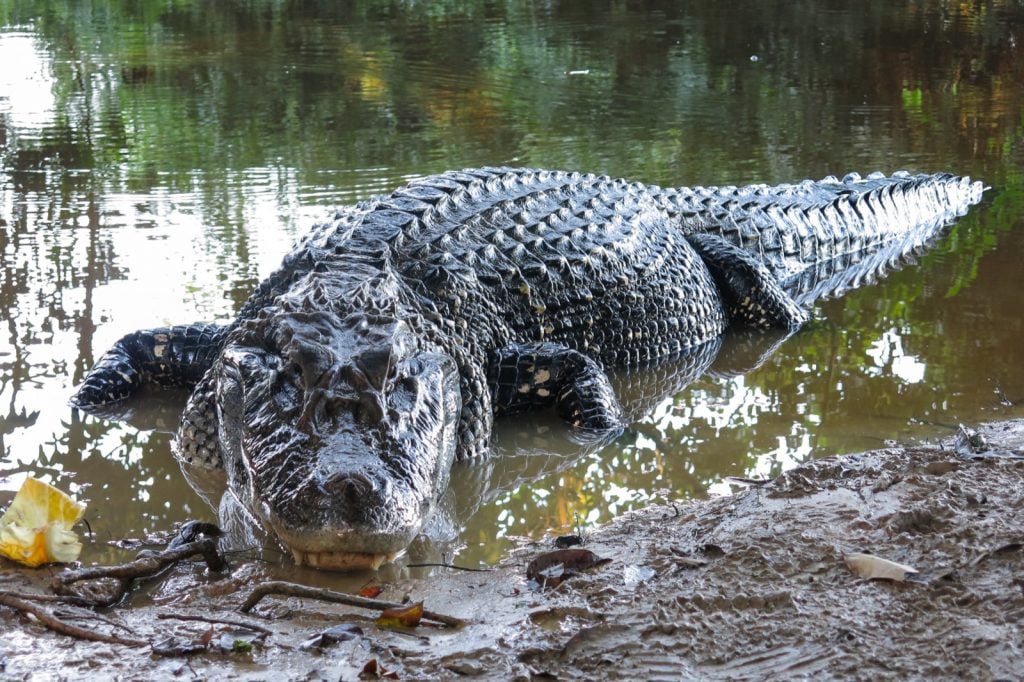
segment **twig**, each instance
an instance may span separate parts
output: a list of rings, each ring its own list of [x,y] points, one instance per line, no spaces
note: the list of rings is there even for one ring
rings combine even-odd
[[[496,569],[490,568],[479,568],[467,567],[445,563],[419,563],[417,564],[410,564],[406,565],[406,568],[416,568],[437,567],[446,568],[464,571],[477,572],[491,572]]]
[[[3,592],[0,596],[0,603],[24,613],[34,616],[39,622],[52,631],[69,636],[85,640],[116,644],[135,647],[148,645],[147,641],[122,638],[69,624],[61,620],[38,605]]]
[[[756,487],[763,486],[771,482],[771,479],[767,478],[753,478],[734,476],[727,476],[724,480],[741,485],[753,486]]]
[[[389,609],[404,608],[408,605],[371,599],[325,589],[315,588],[282,581],[271,581],[257,585],[238,610],[243,613],[248,613],[266,596],[273,594],[306,598],[358,607],[373,610],[383,611]],[[424,610],[421,617],[451,627],[463,627],[467,622],[455,617]]]
[[[134,579],[152,577],[176,562],[201,554],[212,571],[223,571],[228,566],[217,550],[217,541],[209,537],[157,553],[145,552],[131,562],[110,566],[97,566],[78,569],[65,570],[53,578],[51,586],[56,593],[64,595],[70,594],[87,601],[91,606],[110,606],[120,601],[127,593]],[[94,582],[100,580],[111,580],[115,583],[103,592],[105,594],[76,592],[71,586],[75,583],[85,581]]]
[[[172,613],[161,613],[156,615],[158,619],[172,619],[186,621],[197,621],[206,623],[227,625],[239,627],[268,635],[273,635],[272,631],[259,625],[254,624],[240,620],[213,618],[195,615]]]
[[[91,606],[91,602],[75,595],[58,595],[15,592],[4,590],[0,590],[0,596],[8,596],[19,599],[35,602],[53,602],[77,606]]]

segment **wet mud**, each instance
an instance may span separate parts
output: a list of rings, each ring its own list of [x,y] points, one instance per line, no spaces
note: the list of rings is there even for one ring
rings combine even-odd
[[[139,647],[87,642],[53,632],[9,608],[0,608],[0,670],[13,678],[44,670],[71,679],[104,675],[124,677],[339,680],[391,675],[403,679],[450,679],[467,676],[507,679],[589,679],[936,678],[1007,679],[1018,677],[1024,652],[1024,419],[982,427],[982,439],[959,438],[931,446],[895,447],[813,461],[730,496],[650,507],[621,517],[585,537],[583,548],[602,558],[552,587],[571,570],[542,561],[554,542],[520,545],[492,573],[441,570],[425,579],[399,575],[381,585],[379,599],[423,601],[426,608],[469,621],[457,630],[424,624],[397,630],[378,625],[376,612],[293,597],[266,597],[249,614],[236,611],[255,586],[274,577],[258,562],[238,564],[229,575],[207,574],[201,564],[180,565],[147,589],[149,597],[95,613],[69,605],[44,605],[67,622],[150,643]],[[862,578],[845,561],[862,552],[913,568],[903,581]],[[52,573],[5,568],[0,575],[0,590],[44,593]]]

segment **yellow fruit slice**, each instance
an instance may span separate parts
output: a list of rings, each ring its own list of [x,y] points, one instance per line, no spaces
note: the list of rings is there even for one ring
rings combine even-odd
[[[37,479],[29,477],[24,483],[8,509],[0,519],[0,555],[30,567],[36,567],[46,563],[75,561],[80,554],[82,547],[77,535],[71,529],[84,515],[87,506],[77,502],[63,492]]]

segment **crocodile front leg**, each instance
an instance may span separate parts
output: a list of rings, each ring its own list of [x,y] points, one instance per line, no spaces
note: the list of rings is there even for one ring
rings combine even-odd
[[[190,397],[182,416],[181,423],[174,442],[173,450],[176,456],[183,464],[196,469],[223,469],[222,454],[218,440],[218,420],[216,396],[216,372],[208,372],[204,378],[197,384]]]
[[[212,324],[192,324],[137,331],[122,338],[94,364],[70,401],[78,408],[96,407],[113,403],[127,398],[144,385],[192,387],[201,379],[220,351],[230,327]]]
[[[488,361],[488,381],[495,413],[500,415],[521,412],[534,407],[554,404],[560,416],[574,426],[591,431],[611,432],[621,429],[625,422],[625,417],[606,374],[597,362],[584,354],[559,344],[540,342],[512,345],[495,351]]]

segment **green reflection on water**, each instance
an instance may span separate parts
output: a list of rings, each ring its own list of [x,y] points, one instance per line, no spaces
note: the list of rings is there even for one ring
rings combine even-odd
[[[1017,413],[1024,396],[1019,259],[1024,198],[1024,62],[1016,58],[1012,31],[1024,16],[1015,3],[861,3],[855,8],[814,2],[676,3],[333,3],[15,2],[0,4],[0,304],[5,334],[0,346],[0,444],[9,488],[27,471],[62,480],[91,499],[99,538],[138,534],[202,512],[202,503],[178,478],[165,434],[73,415],[63,401],[93,359],[126,330],[157,324],[228,318],[299,233],[330,206],[386,191],[412,177],[455,167],[507,163],[598,171],[664,184],[784,181],[852,170],[945,169],[982,176],[993,187],[984,205],[961,222],[917,265],[816,308],[817,319],[755,368],[716,370],[677,394],[661,397],[621,440],[596,453],[577,445],[548,417],[498,428],[499,459],[456,473],[466,561],[493,561],[505,547],[499,536],[571,531],[577,515],[588,525],[655,498],[698,496],[730,475],[770,475],[809,456],[877,446],[887,438],[940,437],[955,423]]]

